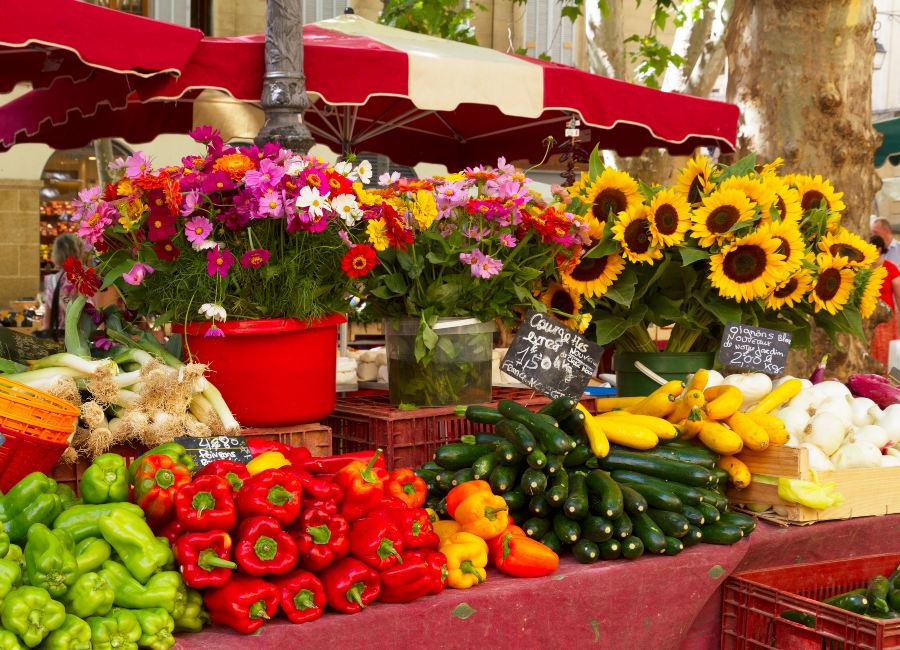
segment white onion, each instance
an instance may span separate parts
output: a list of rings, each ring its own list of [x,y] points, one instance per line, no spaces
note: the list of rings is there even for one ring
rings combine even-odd
[[[875,425],[867,425],[865,426],[856,428],[851,432],[849,439],[854,442],[868,443],[880,449],[890,443],[887,433],[882,427]]]
[[[808,429],[808,434],[806,438],[806,442],[812,443],[821,449],[825,454],[830,456],[837,451],[843,442],[847,427],[842,421],[830,413],[819,413],[812,417]]]
[[[808,450],[809,465],[814,470],[818,472],[834,471],[834,465],[826,454],[817,446],[809,443],[805,443],[799,446]]]
[[[806,410],[798,407],[788,406],[775,413],[778,418],[782,420],[784,427],[790,435],[792,440],[802,440],[807,428],[810,423],[811,417]]]
[[[882,461],[882,455],[879,448],[870,444],[858,442],[844,445],[832,456],[832,461],[837,469],[868,468],[880,466]]]
[[[853,425],[859,427],[867,425],[875,424],[882,412],[875,402],[870,399],[861,397],[857,397],[852,400],[851,408],[852,420]]]
[[[823,400],[815,407],[815,414],[829,413],[840,419],[845,424],[845,429],[849,429],[852,424],[852,409],[851,404],[852,398],[847,398],[840,396],[835,397],[830,397]]]
[[[900,458],[890,455],[882,455],[880,466],[883,467],[900,467]]]
[[[900,404],[892,404],[883,411],[876,424],[885,430],[891,442],[896,442],[900,441]]]
[[[795,407],[808,412],[813,405],[814,395],[811,388],[802,390],[786,405],[789,407]]]
[[[812,393],[813,397],[813,403],[817,405],[824,400],[834,397],[851,397],[851,394],[846,385],[838,381],[831,380],[815,384],[809,389]]]

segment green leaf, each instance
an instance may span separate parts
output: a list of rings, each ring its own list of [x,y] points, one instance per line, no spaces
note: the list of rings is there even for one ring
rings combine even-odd
[[[430,251],[426,256],[427,261],[432,264],[438,266],[446,264],[449,262],[449,256],[440,254],[434,251]]]
[[[677,321],[682,319],[685,315],[682,310],[683,300],[673,300],[659,292],[656,292],[648,298],[647,303],[649,312],[653,315],[654,321],[658,319],[662,321]]]
[[[709,259],[710,255],[707,250],[688,246],[682,246],[678,248],[682,261],[682,266],[687,266],[701,260]]]
[[[592,179],[598,176],[603,172],[604,168],[598,144],[592,151],[589,157],[589,177]]]
[[[590,259],[603,257],[617,252],[619,248],[619,243],[615,240],[611,238],[605,238],[598,243],[587,252],[583,256]]]
[[[618,279],[608,290],[604,297],[608,298],[614,302],[627,307],[631,305],[633,299],[635,294],[635,286],[637,282],[637,276],[631,268],[626,267]]]
[[[413,267],[413,262],[412,258],[407,250],[397,249],[397,260],[403,270],[409,272]]]
[[[612,316],[605,316],[601,317],[595,317],[592,322],[595,334],[595,340],[600,345],[605,345],[618,339],[630,326],[628,322],[623,318]]]
[[[138,262],[135,260],[129,258],[119,262],[112,267],[104,276],[100,289],[102,291],[113,285],[116,281],[120,279],[122,275],[130,271],[134,264]]]
[[[397,295],[401,295],[407,292],[408,287],[405,276],[400,272],[387,275],[384,280],[386,287]]]
[[[701,305],[709,311],[720,323],[725,324],[729,322],[743,322],[744,311],[739,304],[731,300],[722,298],[716,294],[710,294],[703,298],[697,298]]]
[[[717,182],[721,182],[733,176],[743,176],[753,171],[756,164],[756,154],[750,154],[732,165],[725,168],[721,175],[716,178]]]

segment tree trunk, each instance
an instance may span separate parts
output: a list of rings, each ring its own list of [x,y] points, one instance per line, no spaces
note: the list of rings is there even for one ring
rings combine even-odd
[[[875,10],[872,0],[737,0],[726,44],[729,67],[728,99],[741,107],[742,122],[739,134],[739,155],[754,152],[764,162],[780,156],[785,160],[784,172],[819,174],[830,180],[838,191],[844,192],[844,226],[867,236],[867,221],[879,183],[873,161],[877,133],[871,127],[871,87],[874,50],[873,29]],[[811,355],[794,354],[795,372],[804,373],[826,351],[833,355],[829,365],[835,374],[846,375],[866,368],[869,360],[861,343],[843,340],[845,351],[837,354],[823,334],[815,332]]]

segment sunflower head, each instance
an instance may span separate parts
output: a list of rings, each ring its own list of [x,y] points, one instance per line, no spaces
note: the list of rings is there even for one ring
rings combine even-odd
[[[760,179],[749,176],[733,176],[719,183],[716,191],[723,191],[733,189],[742,191],[751,201],[759,206],[764,214],[768,214],[768,209],[775,199],[775,194],[771,186],[765,183]]]
[[[651,231],[648,207],[643,204],[638,204],[629,208],[612,228],[613,238],[621,244],[623,256],[631,262],[652,264],[662,257],[662,251],[653,243],[653,235]]]
[[[846,207],[842,199],[843,193],[836,192],[830,182],[819,175],[812,177],[804,175],[797,175],[792,178],[800,197],[801,208],[804,212],[818,208],[822,206],[833,212],[842,212]]]
[[[640,197],[637,182],[627,173],[607,167],[590,185],[585,187],[582,193],[585,201],[589,206],[589,212],[598,222],[606,222],[611,215],[615,216],[625,211],[631,206],[640,203]]]
[[[702,199],[702,206],[695,210],[693,218],[693,233],[700,241],[701,246],[708,247],[721,243],[733,237],[732,229],[735,225],[748,222],[754,217],[754,205],[743,191],[735,189],[727,189],[722,191],[717,191]]]
[[[859,310],[862,318],[870,318],[874,312],[880,298],[882,284],[888,273],[886,269],[882,264],[872,269],[860,271],[857,278],[857,282],[860,295],[859,302]]]
[[[779,246],[778,240],[772,238],[765,232],[755,232],[738,239],[724,246],[720,252],[710,258],[710,281],[723,297],[732,298],[738,302],[755,300],[767,296],[777,284],[785,278],[786,268],[783,255],[776,252]]]
[[[768,236],[778,241],[779,245],[776,252],[784,256],[786,268],[792,273],[802,265],[806,250],[804,245],[803,236],[797,223],[789,221],[772,222],[759,228],[759,232],[764,232]]]
[[[769,210],[763,210],[761,217],[761,222],[765,223],[770,220],[772,211],[776,212],[781,221],[791,221],[799,223],[802,217],[802,211],[799,194],[797,190],[784,183],[782,179],[774,176],[763,176],[763,182],[773,194],[774,198]]]
[[[758,167],[758,173],[765,178],[766,176],[773,177],[777,174],[777,170],[784,164],[783,158],[777,157],[769,163],[759,166]]]
[[[547,308],[548,312],[554,313],[565,317],[564,322],[569,326],[577,329],[578,323],[576,319],[571,317],[576,317],[580,314],[581,306],[581,297],[577,290],[562,285],[558,283],[552,283],[541,296],[540,300]]]
[[[678,175],[675,190],[680,194],[692,205],[696,205],[700,203],[703,196],[710,186],[714,170],[712,162],[706,156],[698,155],[689,160],[686,166]]]
[[[625,261],[618,253],[604,256],[591,258],[582,256],[575,264],[560,270],[563,286],[575,292],[588,298],[601,298],[618,278],[625,266]],[[597,243],[593,242],[591,247]]]
[[[808,272],[804,270],[802,270],[790,276],[782,282],[776,285],[770,294],[766,297],[765,304],[767,309],[776,311],[786,307],[791,308],[798,304],[809,291],[812,285],[812,281]]]
[[[846,258],[848,266],[852,268],[869,268],[878,258],[878,251],[873,245],[865,241],[857,235],[841,227],[836,232],[827,234],[820,239],[818,243],[819,250],[832,256]]]
[[[854,283],[854,273],[848,266],[847,258],[841,257],[835,257],[827,253],[820,253],[816,258],[817,267],[809,296],[816,312],[824,310],[833,315],[844,308],[849,299]]]
[[[686,233],[691,223],[690,207],[685,198],[671,189],[664,189],[655,194],[648,207],[649,228],[652,235],[654,245],[660,247],[676,246],[684,241]]]

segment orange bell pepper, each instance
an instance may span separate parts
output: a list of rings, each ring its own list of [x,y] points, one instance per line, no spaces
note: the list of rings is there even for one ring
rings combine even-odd
[[[455,517],[455,513],[458,506],[467,498],[473,494],[480,492],[492,493],[491,487],[486,481],[480,480],[472,480],[460,484],[450,490],[446,496],[446,506],[447,512],[450,517]]]
[[[386,495],[395,497],[401,500],[410,508],[419,508],[424,505],[427,493],[427,488],[423,479],[416,475],[412,468],[400,468],[389,473],[389,476],[384,485]]]
[[[540,542],[523,535],[519,535],[512,532],[506,532],[500,536],[500,542],[494,546],[497,550],[491,554],[491,558],[496,568],[505,574],[516,577],[529,578],[545,576],[551,574],[557,569],[559,562],[559,557],[554,551]]]
[[[523,529],[513,523],[512,518],[509,518],[509,523],[506,529],[494,538],[487,540],[489,551],[489,555],[492,561],[495,561],[494,558],[501,548],[504,537],[508,533],[517,536],[528,536]]]
[[[506,529],[509,523],[508,516],[508,507],[503,497],[489,492],[477,492],[470,495],[456,507],[454,519],[461,525],[463,531],[473,534],[485,540],[494,538]]]

